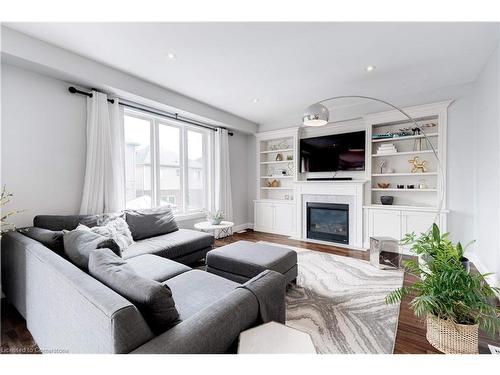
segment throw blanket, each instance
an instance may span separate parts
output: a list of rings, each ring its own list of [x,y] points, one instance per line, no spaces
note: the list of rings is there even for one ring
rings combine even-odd
[[[275,321],[284,324],[286,315],[285,293],[286,289],[286,282],[284,276],[277,272],[268,270],[262,272],[258,275],[237,288],[243,288],[251,292],[257,298],[259,305],[259,310],[260,320],[264,323]]]

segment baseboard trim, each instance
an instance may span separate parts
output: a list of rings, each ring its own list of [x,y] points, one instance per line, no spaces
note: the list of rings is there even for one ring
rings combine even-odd
[[[470,261],[474,264],[478,271],[482,274],[490,273],[491,271],[482,263],[477,255],[472,253],[473,254],[468,254],[466,255]],[[500,276],[495,274],[492,274],[487,276],[486,275],[485,279],[488,284],[493,287],[500,287],[500,280],[496,277],[500,277]]]
[[[242,224],[239,224],[234,226],[233,229],[233,233],[247,229],[252,229],[254,228],[254,224],[252,223],[246,223]]]

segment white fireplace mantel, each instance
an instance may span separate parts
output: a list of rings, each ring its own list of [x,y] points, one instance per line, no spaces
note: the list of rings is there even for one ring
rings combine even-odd
[[[348,180],[344,181],[295,181],[296,193],[296,234],[301,240],[318,242],[307,238],[306,221],[306,202],[320,202],[329,203],[336,202],[349,204],[349,245],[346,247],[358,249],[363,249],[363,197],[365,180]],[[342,244],[338,246],[347,246]]]

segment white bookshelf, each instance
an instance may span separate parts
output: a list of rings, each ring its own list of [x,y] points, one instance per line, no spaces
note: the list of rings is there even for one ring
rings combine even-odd
[[[442,147],[440,140],[442,127],[439,116],[436,114],[417,118],[418,125],[423,127],[427,138],[422,134],[401,135],[390,138],[374,138],[375,135],[398,132],[402,129],[415,127],[411,121],[395,121],[379,122],[370,124],[368,133],[371,139],[369,143],[371,159],[369,164],[370,180],[370,205],[378,205],[382,195],[389,195],[394,197],[394,205],[404,207],[437,207],[441,197],[439,196],[440,182],[438,165],[432,149],[433,148],[440,154]],[[411,173],[412,166],[408,161],[416,156],[421,161],[426,161],[426,172]],[[397,151],[388,153],[378,153],[379,148],[392,145]],[[379,183],[391,184],[386,188],[380,188]],[[385,162],[385,166],[380,169],[381,162]],[[410,184],[414,188],[407,188]]]
[[[373,135],[397,131],[402,128],[414,126],[397,111],[387,111],[364,116],[367,133],[367,145],[366,176],[369,181],[365,188],[364,223],[364,247],[369,248],[369,237],[384,236],[400,239],[407,233],[420,233],[428,230],[432,223],[437,223],[444,233],[447,228],[446,178],[446,144],[447,112],[452,100],[404,108],[406,112],[416,120],[420,126],[427,123],[436,123],[435,127],[425,127],[424,131],[439,157],[441,164],[440,169],[432,149],[427,143],[423,134],[413,134],[389,138],[373,138]],[[427,161],[426,172],[412,173],[409,160],[415,157]],[[391,144],[397,149],[384,154],[377,154],[378,147]],[[392,205],[381,205],[381,199],[383,195],[395,197]],[[388,188],[381,188],[378,183],[389,183]],[[381,160],[386,162],[384,170],[380,170]],[[402,251],[406,253],[408,249],[403,246]],[[413,190],[407,187],[413,184]],[[421,183],[426,186],[420,189]],[[420,141],[421,149],[417,148]]]
[[[298,130],[295,128],[261,133],[257,134],[257,172],[259,177],[257,180],[257,200],[268,201],[276,201],[293,202],[294,198],[294,184],[297,168],[297,138]],[[276,186],[270,186],[274,180]]]

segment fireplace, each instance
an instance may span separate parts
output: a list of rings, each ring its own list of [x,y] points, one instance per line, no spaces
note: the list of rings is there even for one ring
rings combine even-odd
[[[307,202],[307,238],[327,241],[345,244],[349,244],[349,205],[347,204],[319,203],[315,202]]]

